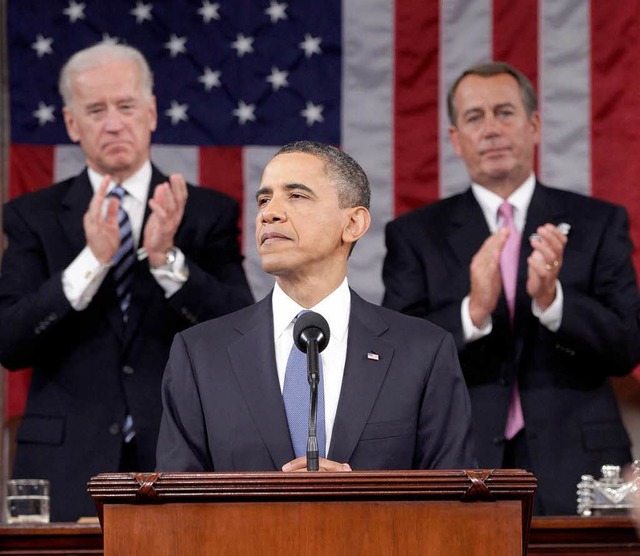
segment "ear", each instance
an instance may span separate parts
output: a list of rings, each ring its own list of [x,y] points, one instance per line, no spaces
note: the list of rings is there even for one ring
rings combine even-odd
[[[457,127],[451,125],[448,129],[449,137],[455,153],[457,157],[462,157],[462,153],[461,151]]]
[[[535,144],[538,144],[540,140],[541,128],[541,124],[539,112],[535,110],[529,119],[530,124],[532,127],[533,136]]]
[[[79,142],[80,138],[77,128],[75,118],[72,110],[65,106],[63,109],[63,115],[66,128],[68,134],[71,140],[75,143]]]
[[[369,212],[364,206],[349,208],[347,216],[348,218],[346,225],[343,230],[342,238],[345,243],[352,244],[358,240],[366,233],[370,226],[371,222],[371,217]]]
[[[152,132],[156,130],[157,126],[157,112],[156,97],[152,96],[150,101],[149,108],[149,127]]]

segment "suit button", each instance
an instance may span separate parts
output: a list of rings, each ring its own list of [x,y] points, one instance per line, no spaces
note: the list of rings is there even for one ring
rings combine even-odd
[[[114,423],[110,425],[108,430],[111,435],[117,435],[120,433],[121,429],[120,425],[118,423]]]
[[[503,386],[507,386],[509,385],[509,381],[505,378],[501,378],[500,380],[500,384]]]
[[[502,444],[504,441],[504,437],[502,436],[497,436],[492,439],[492,443],[496,445]]]
[[[134,374],[134,368],[128,365],[125,365],[122,370],[125,375],[130,375]]]

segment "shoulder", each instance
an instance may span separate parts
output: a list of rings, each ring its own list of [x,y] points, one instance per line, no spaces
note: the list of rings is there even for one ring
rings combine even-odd
[[[589,217],[593,214],[607,214],[619,211],[626,211],[626,209],[620,205],[611,202],[572,191],[565,190],[541,184],[537,184],[543,194],[554,200],[554,202],[561,204],[567,211]]]
[[[395,228],[405,229],[408,228],[437,226],[441,227],[442,223],[449,223],[453,214],[457,212],[465,203],[469,203],[472,199],[470,191],[466,191],[452,196],[409,211],[398,217],[387,225],[388,230]]]
[[[39,214],[49,212],[59,212],[63,201],[67,196],[72,188],[80,182],[82,175],[78,175],[64,180],[35,191],[23,194],[9,201],[5,205],[5,213],[13,212],[22,213],[26,211],[33,218],[34,214]]]
[[[369,328],[379,334],[384,333],[385,337],[397,339],[404,344],[415,342],[419,344],[423,343],[427,340],[434,341],[439,344],[452,335],[441,327],[425,319],[404,314],[391,309],[374,304],[364,300],[352,291],[352,312]]]

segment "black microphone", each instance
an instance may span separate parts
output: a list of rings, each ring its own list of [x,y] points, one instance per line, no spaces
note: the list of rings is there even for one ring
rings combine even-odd
[[[300,351],[307,354],[307,361],[308,379],[310,386],[310,398],[309,429],[307,445],[307,471],[319,471],[319,454],[317,438],[317,408],[318,386],[320,377],[319,372],[319,353],[325,349],[328,344],[330,337],[329,325],[322,315],[311,311],[307,311],[300,315],[295,323],[293,334],[295,344]]]

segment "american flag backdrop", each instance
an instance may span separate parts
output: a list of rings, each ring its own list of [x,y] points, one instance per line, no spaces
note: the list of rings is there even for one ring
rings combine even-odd
[[[354,251],[350,265],[349,283],[367,299],[378,303],[382,296],[381,267],[384,254],[384,224],[395,215],[466,188],[467,174],[448,144],[445,100],[447,87],[461,70],[473,63],[495,59],[506,60],[524,71],[539,89],[542,135],[536,169],[543,182],[621,203],[630,211],[634,244],[640,245],[640,31],[640,0],[288,0],[7,0],[10,114],[11,128],[9,198],[37,189],[78,172],[84,165],[82,153],[65,135],[56,80],[62,64],[74,51],[100,41],[118,41],[138,47],[147,56],[155,75],[159,119],[152,156],[163,172],[182,172],[189,181],[225,191],[241,202],[245,267],[256,298],[262,297],[271,287],[272,279],[261,272],[253,243],[254,195],[264,165],[279,145],[304,137],[341,146],[361,163],[371,179],[373,228]],[[20,414],[29,375],[12,373],[9,378],[9,415]]]

